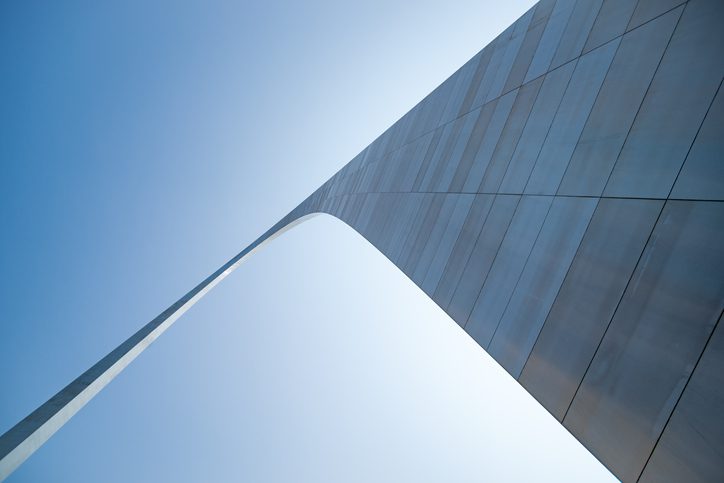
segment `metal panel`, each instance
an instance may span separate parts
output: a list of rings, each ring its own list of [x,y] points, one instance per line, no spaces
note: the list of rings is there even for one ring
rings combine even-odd
[[[574,257],[596,206],[598,199],[562,197],[555,198],[523,271],[489,346],[489,353],[514,377],[518,377],[530,353]]]
[[[592,27],[602,4],[602,0],[578,0],[571,14],[570,18],[557,49],[551,64],[552,69],[572,60],[581,54]]]
[[[691,0],[686,6],[671,41],[617,162],[604,192],[608,196],[626,196],[664,198],[668,195],[724,73],[724,56],[721,49],[724,44],[724,30],[721,26],[721,20],[724,16],[724,3],[720,0]]]
[[[419,255],[411,266],[411,277],[418,286],[421,286],[433,258],[439,247],[456,206],[458,200],[461,195],[453,194],[440,194],[443,200],[439,215],[433,220],[431,229],[424,240]],[[464,214],[461,218],[464,220]]]
[[[401,191],[400,187],[412,161],[412,157],[417,146],[415,142],[406,144],[397,150],[392,154],[396,157],[395,162],[396,166],[391,166],[386,170],[386,174],[383,179],[382,188],[386,191]]]
[[[412,190],[417,173],[419,172],[426,153],[433,136],[433,132],[431,132],[410,143],[413,147],[407,166],[398,187],[399,191],[407,192]]]
[[[363,233],[367,230],[367,228],[371,221],[371,218],[380,195],[377,193],[364,194],[364,199],[359,218],[358,219],[355,228],[358,232]]]
[[[602,192],[632,124],[683,9],[681,7],[624,35],[622,40],[570,162],[558,192],[558,194],[600,196]]]
[[[476,192],[493,153],[512,108],[517,92],[513,91],[499,98],[496,107],[482,140],[481,144],[474,158],[467,177],[463,184],[463,191],[468,192]]]
[[[539,152],[547,134],[556,111],[565,91],[572,73],[575,67],[575,63],[569,63],[547,74],[510,162],[500,187],[500,191],[504,193],[522,193]]]
[[[523,42],[534,13],[534,9],[530,9],[512,25],[513,29],[512,35],[510,40],[507,44],[497,71],[486,99],[486,103],[504,93],[503,89],[512,67]]]
[[[724,420],[721,413],[724,406],[724,337],[724,328],[721,316],[718,324],[676,408],[641,477],[640,482],[706,482],[721,481],[724,477]]]
[[[580,58],[547,136],[525,189],[526,194],[555,194],[587,119],[619,43],[617,39],[585,55]]]
[[[434,300],[442,307],[447,307],[451,300],[456,287],[464,271],[482,229],[487,219],[495,197],[491,195],[476,195],[460,234],[455,244],[434,294]]]
[[[637,4],[637,0],[604,0],[586,43],[583,52],[585,53],[623,34]]]
[[[426,131],[440,125],[443,114],[446,107],[452,94],[456,79],[454,75],[453,75],[436,88],[431,95],[431,101],[429,105],[429,111],[427,115],[426,124],[429,126],[424,130]]]
[[[409,198],[400,193],[389,193],[389,197],[388,208],[391,213],[385,217],[385,223],[382,228],[379,236],[381,240],[380,246],[383,253],[389,258],[389,253],[394,246],[401,244],[402,234],[399,229],[404,226],[404,222],[405,218],[410,216],[408,209],[409,204]]]
[[[409,276],[415,268],[436,221],[440,213],[445,196],[441,194],[430,195],[430,199],[424,210],[419,213],[420,219],[416,224],[417,229],[413,232],[411,237],[406,242],[406,246],[399,264],[400,268]]]
[[[439,127],[434,132],[425,152],[424,158],[420,164],[420,168],[412,185],[412,191],[420,191],[420,187],[425,176],[430,166],[433,157],[442,136],[445,127]]]
[[[639,0],[629,23],[627,30],[633,29],[676,7],[677,6],[685,3],[685,0]]]
[[[425,174],[420,185],[420,191],[432,191],[442,172],[445,168],[445,162],[449,153],[453,146],[462,127],[462,121],[459,119],[455,121],[447,124],[442,127],[442,134],[438,143],[434,154],[429,163]]]
[[[460,234],[464,223],[470,211],[475,195],[448,195],[448,197],[453,197],[457,198],[454,210],[451,215],[437,249],[428,268],[424,278],[420,286],[425,292],[431,296],[433,295],[457,240]]]
[[[508,78],[504,87],[503,92],[507,92],[521,86],[541,37],[544,31],[549,17],[556,0],[541,0],[535,7],[533,18],[514,62],[511,68]]]
[[[467,178],[476,155],[478,152],[496,107],[498,100],[494,100],[473,113],[477,112],[477,117],[475,125],[465,148],[459,160],[455,161],[456,165],[456,171],[450,184],[449,191],[456,192],[462,191],[463,185]]]
[[[387,234],[384,229],[392,215],[393,211],[394,195],[386,193],[380,194],[375,206],[375,210],[372,215],[370,224],[368,226],[365,233],[366,238],[382,252],[384,249],[384,244]]]
[[[557,0],[556,4],[547,23],[546,27],[537,48],[524,81],[526,83],[544,74],[548,71],[552,60],[575,4],[575,0]]]
[[[668,201],[665,206],[659,221],[625,292],[619,307],[564,420],[564,425],[605,464],[614,466],[619,477],[624,480],[634,480],[638,477],[683,389],[721,313],[724,299],[724,204],[716,202]]]
[[[464,115],[456,121],[459,127],[456,133],[449,152],[445,153],[445,157],[440,160],[441,166],[440,173],[436,176],[431,185],[431,190],[436,191],[453,191],[450,187],[456,173],[458,161],[461,159],[470,140],[473,131],[477,123],[478,115],[476,110]]]
[[[510,113],[479,187],[477,192],[497,193],[513,153],[517,145],[543,81],[541,77],[521,87],[517,94]]]
[[[479,58],[479,53],[470,60],[455,74],[456,78],[455,85],[451,93],[450,99],[447,104],[444,113],[440,120],[440,124],[449,122],[459,117],[461,108],[473,79]]]
[[[541,24],[545,24],[550,16],[556,4],[556,0],[541,0],[536,3],[532,20],[530,25],[528,29],[532,30]]]
[[[414,195],[419,198],[419,206],[415,213],[414,218],[406,236],[404,237],[402,248],[398,256],[394,259],[394,263],[406,274],[405,267],[406,263],[410,255],[410,251],[416,242],[433,201],[435,197],[431,194],[423,193],[412,193],[407,196]]]
[[[471,107],[475,108],[481,106],[486,102],[504,55],[507,46],[509,42],[514,27],[511,25],[492,42],[494,49],[487,69],[482,79],[474,100]]]
[[[405,148],[393,150],[383,162],[383,169],[380,169],[378,175],[379,175],[378,190],[383,192],[398,191],[391,188],[398,180],[400,171],[404,169],[406,152]]]
[[[520,201],[513,218],[486,277],[466,325],[465,329],[482,347],[487,347],[503,314],[539,233],[552,202],[552,197],[523,196]],[[479,279],[473,286],[479,286]]]
[[[395,232],[395,238],[388,248],[386,254],[393,263],[397,262],[407,239],[412,230],[418,212],[423,204],[423,198],[425,195],[421,193],[408,193],[401,196],[403,203],[397,223],[393,228]]]
[[[473,103],[476,97],[483,77],[484,77],[494,50],[494,45],[488,45],[480,52],[478,64],[465,97],[460,108],[460,114],[466,113],[473,109]]]
[[[494,260],[514,214],[520,198],[516,196],[497,195],[492,207],[463,271],[462,275],[457,283],[449,305],[443,305],[452,318],[464,327],[489,270]]]
[[[610,321],[662,208],[663,201],[617,199],[601,199],[599,203],[576,256],[519,379],[520,383],[559,420],[563,418]]]
[[[719,90],[699,132],[673,189],[672,196],[676,198],[695,199],[724,200],[724,93],[720,85]]]

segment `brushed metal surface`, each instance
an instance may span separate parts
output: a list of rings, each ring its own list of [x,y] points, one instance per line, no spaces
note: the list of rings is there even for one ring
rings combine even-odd
[[[251,253],[286,228],[314,213],[335,215],[364,236],[432,297],[469,335],[488,351],[605,465],[623,481],[724,481],[724,435],[721,316],[724,300],[724,160],[722,128],[724,61],[724,3],[720,0],[542,0],[464,65],[260,238],[0,438],[0,477],[5,477],[193,303]]]

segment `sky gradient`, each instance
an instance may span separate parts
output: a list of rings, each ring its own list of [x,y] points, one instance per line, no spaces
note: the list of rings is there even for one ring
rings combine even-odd
[[[0,84],[5,100],[0,116],[0,265],[3,274],[0,309],[0,432],[4,432],[271,226],[526,10],[534,2],[303,2],[26,2],[0,5]],[[410,281],[360,237],[336,220],[321,215],[279,238],[211,292],[20,468],[8,481],[477,481],[480,477],[588,480],[611,476]]]

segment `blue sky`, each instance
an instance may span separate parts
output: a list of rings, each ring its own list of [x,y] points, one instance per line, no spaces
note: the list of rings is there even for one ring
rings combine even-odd
[[[0,6],[0,163],[0,269],[0,433],[5,431],[272,225],[527,9],[533,2],[259,2],[7,2]],[[8,481],[472,481],[487,478],[605,479],[611,476],[394,267],[355,233],[328,217],[318,217],[277,239],[209,294],[21,467]]]

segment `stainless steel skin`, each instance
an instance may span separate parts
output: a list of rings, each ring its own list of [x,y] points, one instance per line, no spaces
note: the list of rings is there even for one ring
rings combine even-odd
[[[724,294],[724,7],[722,0],[542,0],[360,153],[263,236],[0,439],[0,479],[13,470],[185,310],[257,248],[287,226],[318,212],[335,216],[363,235],[420,287],[622,481],[724,481],[724,330],[721,326]]]

